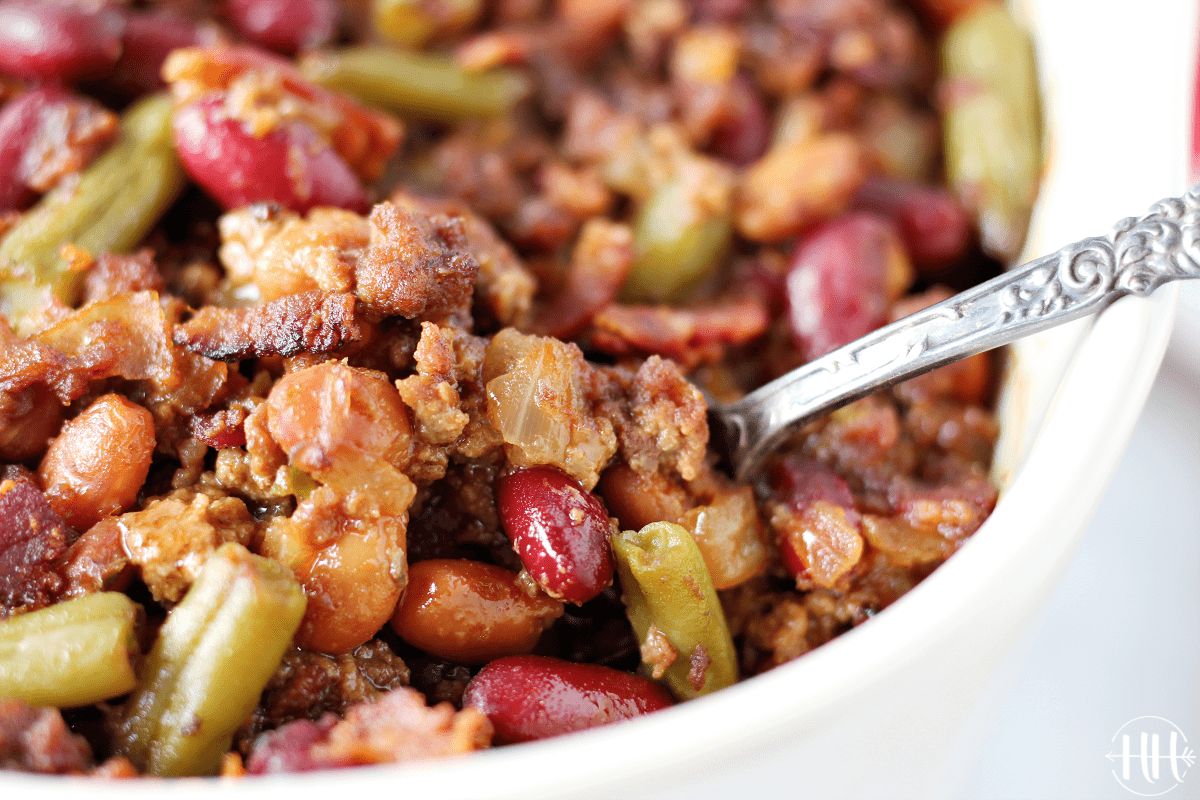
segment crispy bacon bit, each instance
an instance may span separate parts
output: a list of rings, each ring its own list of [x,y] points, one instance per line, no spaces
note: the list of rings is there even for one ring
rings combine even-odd
[[[246,443],[244,424],[251,410],[242,405],[235,405],[207,414],[197,414],[189,421],[189,431],[194,437],[208,446],[218,450],[236,447],[243,447]]]
[[[99,255],[95,263],[87,272],[83,290],[83,305],[107,299],[126,292],[161,291],[165,286],[165,280],[155,264],[153,251],[144,249],[132,255],[118,255],[106,252]]]
[[[421,694],[414,689],[400,688],[388,693],[377,701],[353,706],[341,723],[331,713],[316,722],[301,720],[286,725],[260,739],[247,764],[249,773],[258,774],[397,762],[458,754],[488,747],[492,738],[492,725],[483,713],[470,707],[457,711],[447,702],[428,708]]]
[[[120,525],[115,517],[106,517],[79,536],[67,550],[59,568],[66,584],[61,596],[65,599],[101,591],[119,590],[129,576],[129,561],[123,544]]]
[[[80,774],[88,770],[92,761],[90,748],[85,738],[71,733],[57,709],[32,707],[18,699],[0,699],[0,769],[53,774]]]
[[[374,208],[369,217],[371,225],[370,247],[360,260],[356,269],[357,295],[368,305],[389,315],[438,320],[456,316],[469,320],[471,300],[479,264],[467,249],[467,240],[462,220],[439,215],[430,217],[390,203],[381,203]]]
[[[538,318],[538,328],[558,338],[570,338],[583,331],[598,311],[615,300],[631,269],[634,258],[633,233],[627,225],[611,222],[603,218],[593,218],[585,224],[573,249],[565,287]]]
[[[594,317],[592,343],[600,350],[618,356],[649,353],[671,358],[690,369],[700,363],[720,360],[726,346],[750,342],[765,332],[769,322],[769,313],[761,301],[746,299],[703,308],[679,309],[662,306],[634,306],[614,304],[603,309]]]
[[[213,359],[225,361],[238,361],[246,358],[273,355],[291,356],[300,353],[327,353],[361,338],[362,332],[355,315],[355,297],[348,293],[327,294],[319,291],[310,291],[281,298],[261,306],[245,308],[204,307],[189,321],[175,328],[173,335],[175,343]]]
[[[6,609],[43,605],[52,601],[62,588],[62,579],[52,567],[53,562],[65,553],[73,533],[62,518],[53,511],[42,492],[31,481],[7,479],[0,483],[0,604]]]

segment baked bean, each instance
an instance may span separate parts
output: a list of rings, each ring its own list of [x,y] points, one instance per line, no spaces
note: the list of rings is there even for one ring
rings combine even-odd
[[[810,361],[858,338],[885,324],[890,303],[902,294],[912,280],[912,269],[896,230],[885,218],[861,212],[842,217],[823,226],[804,240],[797,249],[787,279],[787,297],[793,338],[804,357]]]
[[[575,663],[544,656],[525,655],[498,659],[485,666],[469,684],[463,698],[464,706],[474,707],[485,713],[495,727],[495,743],[511,743],[537,740],[631,718],[672,706],[674,702],[669,693],[659,684],[647,678],[599,665]]]
[[[338,17],[338,4],[333,0],[226,0],[225,7],[230,20],[244,37],[266,48],[288,54],[315,48],[327,43],[336,32]]]
[[[517,575],[500,567],[470,560],[431,559],[411,565],[407,590],[391,621],[392,628],[404,640],[441,658],[462,663],[481,663],[504,656],[526,653],[535,647],[543,630],[563,613],[562,603],[540,594],[531,597],[518,583]]]
[[[640,473],[621,463],[605,471],[598,487],[608,507],[616,517],[621,529],[639,530],[650,523],[664,521],[676,523],[687,509],[689,501],[684,489],[660,472]]]
[[[39,468],[39,478],[51,507],[76,529],[85,530],[105,516],[122,512],[133,505],[148,473],[156,440],[153,420],[149,411],[121,396],[110,394],[99,398],[77,417],[67,422],[46,453]]]
[[[241,121],[228,116],[224,98],[202,99],[179,108],[173,117],[174,139],[180,158],[188,172],[211,196],[228,210],[256,202],[272,201],[299,212],[305,212],[316,206],[330,206],[365,212],[368,207],[367,195],[357,176],[331,145],[323,141],[308,123],[298,119],[284,120],[263,136],[254,136]]]
[[[918,270],[935,272],[950,265],[963,256],[971,238],[971,224],[968,214],[953,196],[944,189],[915,182],[877,177],[864,184],[854,200],[855,207],[879,213],[892,220],[914,265]]]
[[[82,78],[102,75],[114,64],[121,52],[121,38],[124,22],[121,12],[109,7],[94,9],[67,3],[33,2],[29,0],[9,0],[0,4],[0,72],[38,81],[51,80],[71,81]]]
[[[582,603],[595,597],[612,582],[613,564],[608,542],[611,526],[607,513],[599,500],[570,477],[552,468],[535,467],[509,473],[500,480],[497,495],[500,517],[505,530],[523,564],[538,584],[551,596],[568,602]]]

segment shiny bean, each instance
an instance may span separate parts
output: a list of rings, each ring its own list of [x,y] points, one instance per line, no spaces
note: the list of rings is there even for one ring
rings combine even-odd
[[[33,2],[29,0],[9,0],[0,4],[0,71],[26,79],[71,81],[82,78],[98,77],[112,67],[121,52],[121,38],[124,22],[121,12],[109,7],[102,7],[97,10],[68,3]]]
[[[95,401],[82,414],[67,422],[51,444],[39,467],[39,479],[51,507],[76,529],[85,530],[105,516],[122,512],[132,506],[147,476],[156,441],[153,420],[148,410],[118,395],[108,394]]]
[[[527,653],[535,647],[543,630],[563,613],[562,603],[540,594],[531,596],[518,584],[517,575],[500,567],[470,560],[431,559],[414,563],[410,568],[407,590],[391,621],[392,628],[402,639],[440,658],[462,663],[483,663],[500,657]]]
[[[323,142],[311,126],[301,120],[284,121],[262,137],[256,137],[239,121],[227,116],[223,98],[206,98],[186,105],[176,111],[173,122],[175,143],[181,160],[191,176],[227,210],[255,202],[272,201],[302,213],[316,206],[330,206],[365,212],[368,207],[367,194],[355,173],[330,144]]]
[[[131,97],[161,89],[165,84],[160,72],[167,56],[172,50],[200,44],[205,38],[215,36],[215,28],[206,29],[173,14],[161,12],[131,12],[126,13],[121,55],[104,81],[105,85]]]
[[[286,54],[290,54],[319,47],[331,40],[336,32],[339,8],[336,0],[226,0],[225,6],[229,19],[242,35],[261,46]]]
[[[510,743],[537,740],[627,719],[669,707],[674,702],[663,687],[649,679],[596,664],[579,664],[543,656],[525,655],[499,659],[486,665],[469,684],[463,698],[464,706],[472,706],[486,714],[494,726],[496,743]]]
[[[882,217],[859,211],[832,221],[803,240],[797,249],[786,280],[790,319],[793,336],[803,356],[810,360],[836,349],[885,324],[890,302],[902,294],[912,279],[912,269],[901,242],[892,225]]]
[[[573,479],[555,469],[536,467],[512,472],[501,479],[496,497],[503,526],[523,564],[539,585],[551,596],[568,602],[583,603],[599,594],[612,581],[613,564],[608,542],[611,527],[607,513],[597,498],[585,490]]]
[[[967,213],[953,196],[944,189],[915,182],[882,178],[872,178],[861,188],[854,201],[855,207],[879,213],[892,219],[917,270],[936,272],[954,263],[963,255],[971,239],[971,223]]]

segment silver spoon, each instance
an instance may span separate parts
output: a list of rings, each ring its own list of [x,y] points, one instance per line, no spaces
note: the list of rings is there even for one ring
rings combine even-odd
[[[1145,216],[1118,221],[1108,236],[1085,238],[889,325],[802,366],[765,385],[731,405],[709,404],[710,444],[725,457],[737,479],[753,480],[774,448],[784,442],[795,429],[857,399],[936,368],[1084,316],[1097,313],[1127,294],[1148,295],[1167,281],[1200,277],[1200,187],[1197,183],[1180,198],[1167,198],[1155,204]]]

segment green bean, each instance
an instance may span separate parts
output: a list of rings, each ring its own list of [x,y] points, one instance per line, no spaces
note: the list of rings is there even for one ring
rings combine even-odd
[[[697,546],[688,531],[679,525],[667,522],[654,522],[637,531],[626,531],[611,539],[628,616],[640,641],[645,642],[653,635],[663,635],[678,654],[663,674],[668,686],[680,699],[690,699],[728,686],[737,681],[736,655],[720,602]]]
[[[204,775],[216,773],[236,729],[247,719],[290,643],[305,611],[305,596],[298,582],[278,563],[252,554],[239,544],[226,543],[211,555],[184,599],[170,612],[149,655],[138,686],[125,705],[119,737],[120,752],[146,773],[161,776]]]
[[[88,595],[0,621],[0,697],[18,698],[32,705],[64,707],[84,706],[128,693],[137,684],[133,661],[139,653],[134,628],[140,608],[122,593],[107,592]]]
[[[328,88],[354,96],[363,102],[406,116],[446,121],[457,121],[465,118],[498,116],[506,112],[529,92],[529,82],[520,74],[502,68],[480,73],[464,71],[451,60],[442,56],[377,47],[363,46],[310,54],[300,61],[300,70],[305,77]]]
[[[956,21],[943,38],[941,57],[943,70],[950,91],[945,92],[944,137],[946,169],[951,184],[976,216],[984,249],[999,258],[1010,260],[1018,255],[1024,240],[1041,173],[1041,115],[1034,50],[1029,35],[1000,4],[986,4]]]
[[[701,207],[687,183],[682,180],[673,180],[664,184],[648,198],[638,213],[634,226],[635,261],[622,291],[623,299],[637,301],[664,301],[674,299],[701,280],[718,265],[728,249],[732,236],[732,223],[728,214],[714,214]]]
[[[92,254],[130,252],[139,244],[184,187],[185,177],[172,143],[170,97],[157,94],[135,104],[122,118],[120,135],[116,143],[83,172],[77,184],[54,189],[21,219],[0,243],[0,280],[7,284],[14,279],[25,286],[7,288],[3,294],[15,311],[20,311],[22,297],[36,287],[48,287],[66,304],[73,305],[77,300],[84,273],[69,268],[68,262],[59,255],[63,245],[69,243]]]

